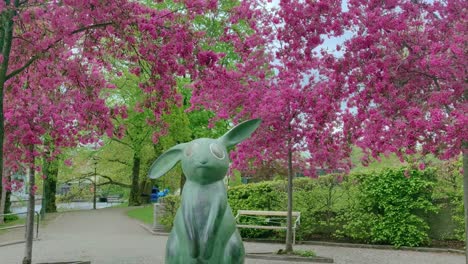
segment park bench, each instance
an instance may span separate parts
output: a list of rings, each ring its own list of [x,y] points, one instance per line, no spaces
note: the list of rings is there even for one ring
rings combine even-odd
[[[238,228],[265,229],[274,230],[287,230],[287,226],[286,226],[284,221],[287,217],[287,211],[267,211],[245,210],[239,210],[235,218],[236,222]],[[293,244],[295,244],[295,236],[296,230],[300,222],[300,212],[292,212],[293,220]],[[240,223],[240,217],[246,217],[254,220],[255,224],[245,223]]]

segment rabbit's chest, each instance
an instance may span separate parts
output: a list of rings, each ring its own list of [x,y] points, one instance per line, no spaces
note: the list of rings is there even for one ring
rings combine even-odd
[[[199,195],[195,197],[194,198],[194,205],[195,205],[192,209],[192,213],[193,221],[197,223],[198,226],[203,226],[207,223],[207,219],[211,217],[216,217],[217,214],[220,209],[219,206],[216,201],[213,201],[209,196],[205,195]]]
[[[185,220],[191,223],[195,224],[197,229],[202,230],[206,228],[209,223],[214,223],[209,220],[214,220],[217,222],[215,219],[221,218],[224,214],[227,204],[227,197],[221,191],[216,188],[206,188],[206,185],[205,188],[193,188],[190,190],[184,189],[183,199],[184,215]]]

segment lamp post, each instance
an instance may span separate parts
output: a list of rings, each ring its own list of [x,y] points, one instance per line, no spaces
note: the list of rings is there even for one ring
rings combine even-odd
[[[96,210],[96,198],[97,180],[97,157],[94,156],[93,158],[94,164],[94,173],[93,190],[93,209]]]
[[[47,203],[46,205],[47,190],[47,186],[46,179],[43,178],[43,191],[42,195],[41,206],[40,215],[42,220],[46,219],[45,218],[46,213],[46,209]]]

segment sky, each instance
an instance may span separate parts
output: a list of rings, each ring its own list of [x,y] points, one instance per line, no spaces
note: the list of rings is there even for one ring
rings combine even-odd
[[[320,51],[321,49],[325,49],[331,51],[335,56],[340,57],[343,55],[343,49],[340,51],[336,51],[336,46],[344,44],[344,42],[352,36],[352,32],[345,32],[342,36],[336,37],[325,37],[325,39],[324,43],[315,49],[315,51]],[[267,4],[267,8],[272,8],[279,7],[279,4],[281,0],[272,0],[272,2]],[[348,11],[347,2],[347,0],[342,0],[342,7],[343,11]]]

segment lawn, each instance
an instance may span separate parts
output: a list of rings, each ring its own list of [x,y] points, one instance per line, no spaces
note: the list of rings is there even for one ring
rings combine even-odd
[[[8,231],[10,229],[1,229],[3,228],[16,225],[20,225],[25,224],[25,218],[20,218],[18,219],[4,223],[5,224],[0,224],[0,234]]]
[[[148,205],[148,206],[137,208],[131,210],[127,212],[127,215],[132,218],[136,219],[143,222],[147,224],[153,224],[153,207],[152,205]]]

